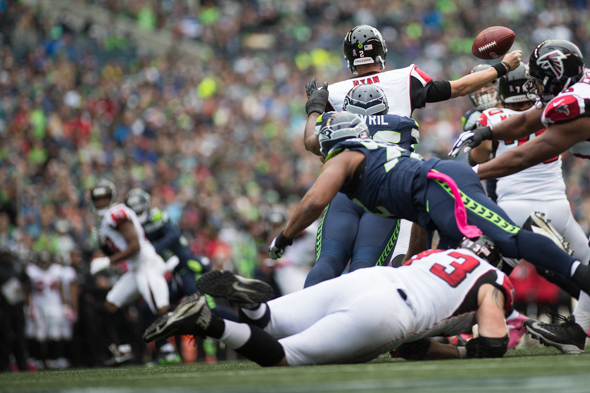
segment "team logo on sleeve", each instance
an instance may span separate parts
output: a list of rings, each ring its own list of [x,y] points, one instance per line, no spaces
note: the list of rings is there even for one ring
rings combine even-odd
[[[537,59],[537,63],[542,69],[550,70],[559,78],[563,76],[564,70],[563,60],[567,57],[559,50],[554,50],[542,56]]]
[[[562,113],[565,115],[569,117],[570,113],[570,112],[569,108],[567,104],[564,104],[561,102],[565,100],[560,100],[560,102],[556,102],[555,105],[555,111],[558,112]]]

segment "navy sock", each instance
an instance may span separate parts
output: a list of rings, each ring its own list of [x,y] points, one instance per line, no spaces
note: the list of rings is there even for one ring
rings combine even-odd
[[[526,230],[520,230],[516,236],[517,248],[521,258],[539,267],[548,269],[558,273],[566,278],[570,278],[571,265],[577,260],[569,255],[546,237]]]

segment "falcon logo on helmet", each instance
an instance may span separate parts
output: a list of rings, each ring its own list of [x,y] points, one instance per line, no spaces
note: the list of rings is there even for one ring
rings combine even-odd
[[[537,64],[542,68],[547,70],[551,70],[558,78],[562,77],[564,73],[564,68],[563,61],[567,57],[559,50],[554,50],[542,56],[537,59]]]

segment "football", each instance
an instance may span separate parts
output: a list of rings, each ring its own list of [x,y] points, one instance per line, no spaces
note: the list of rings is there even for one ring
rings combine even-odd
[[[479,33],[475,39],[472,46],[472,51],[473,55],[481,59],[495,59],[507,53],[511,47],[515,39],[515,34],[511,29],[501,26],[493,26],[486,29]]]

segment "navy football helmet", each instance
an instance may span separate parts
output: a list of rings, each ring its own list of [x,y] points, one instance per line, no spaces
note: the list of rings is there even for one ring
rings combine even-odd
[[[139,220],[142,224],[146,223],[149,216],[150,209],[151,203],[151,198],[149,194],[145,191],[139,188],[134,188],[128,192],[125,200],[125,204],[135,212],[138,216]]]
[[[369,132],[368,127],[361,117],[355,114],[347,112],[337,112],[331,116],[321,128],[319,132],[318,138],[320,146],[320,152],[325,159],[329,154],[334,146],[340,142],[348,139],[361,137],[364,138],[368,138]]]
[[[383,115],[388,113],[388,101],[382,89],[372,84],[362,84],[354,87],[348,92],[344,99],[343,110],[365,116],[374,115]]]

